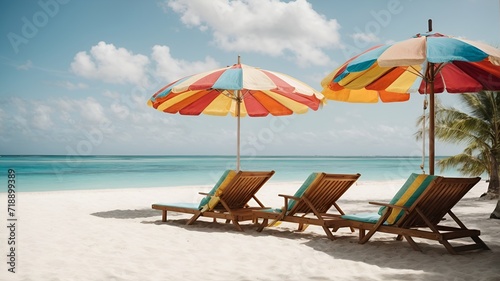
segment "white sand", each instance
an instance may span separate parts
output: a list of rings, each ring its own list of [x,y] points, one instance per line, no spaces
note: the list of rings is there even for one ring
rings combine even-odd
[[[365,245],[357,245],[357,235],[341,229],[335,242],[328,240],[320,227],[311,226],[303,233],[294,232],[296,225],[284,223],[275,228],[267,228],[261,233],[256,232],[254,224],[244,223],[245,232],[239,232],[230,224],[215,224],[203,218],[193,225],[184,225],[189,216],[182,214],[170,215],[168,223],[161,223],[161,212],[149,209],[153,202],[197,202],[200,198],[197,191],[208,191],[210,186],[196,187],[26,193],[17,193],[16,211],[18,219],[16,223],[16,274],[8,272],[6,263],[8,251],[6,226],[1,229],[0,252],[3,257],[0,280],[375,280],[500,280],[500,220],[488,219],[497,201],[481,201],[476,198],[487,189],[483,180],[453,209],[468,227],[481,229],[482,238],[492,250],[454,255],[448,254],[444,247],[435,241],[418,240],[424,253],[413,251],[406,241],[394,241],[390,235],[377,234]],[[360,179],[338,203],[348,213],[377,210],[368,204],[368,200],[388,201],[403,182],[367,182]],[[265,205],[279,207],[283,204],[277,193],[293,194],[300,183],[268,183],[257,195]],[[4,192],[0,197],[3,224],[8,225],[6,207],[7,197]]]

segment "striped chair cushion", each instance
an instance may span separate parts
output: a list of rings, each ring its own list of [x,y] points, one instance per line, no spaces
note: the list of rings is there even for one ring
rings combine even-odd
[[[420,174],[413,173],[410,176],[401,188],[392,199],[389,203],[390,204],[399,206],[410,207],[415,201],[425,190],[429,185],[437,176],[432,175]],[[387,222],[389,224],[393,224],[399,220],[404,213],[404,211],[400,209],[393,209],[391,215],[388,217]],[[381,207],[378,212],[379,215],[383,215],[385,211],[386,207]]]
[[[217,205],[219,201],[219,197],[223,191],[237,174],[235,170],[226,170],[218,181],[209,193],[209,194],[202,199],[199,204],[198,209],[204,211],[213,209]]]

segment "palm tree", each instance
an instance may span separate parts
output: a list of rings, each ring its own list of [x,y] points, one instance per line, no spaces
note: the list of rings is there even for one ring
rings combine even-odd
[[[477,94],[463,94],[459,96],[465,107],[470,113],[464,112],[452,107],[446,107],[439,103],[436,103],[435,120],[435,137],[441,141],[456,144],[460,143],[467,145],[462,153],[441,160],[437,163],[441,171],[451,167],[458,168],[459,172],[466,176],[478,176],[486,172],[489,177],[488,189],[485,195],[488,198],[498,198],[500,182],[499,173],[500,149],[500,92],[496,92],[485,91]],[[490,217],[500,218],[500,199],[496,208]],[[417,138],[421,138],[423,131],[417,132]],[[421,125],[425,118],[421,118],[418,121]]]

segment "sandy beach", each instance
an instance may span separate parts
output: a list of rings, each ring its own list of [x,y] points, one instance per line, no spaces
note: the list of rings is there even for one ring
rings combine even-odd
[[[243,223],[244,232],[237,232],[231,224],[215,223],[202,218],[193,225],[184,225],[190,216],[183,214],[171,214],[167,223],[161,223],[161,212],[150,209],[151,203],[198,202],[201,198],[198,191],[208,191],[212,186],[192,186],[188,187],[108,190],[20,193],[16,193],[16,256],[15,273],[8,272],[8,231],[2,230],[1,252],[4,260],[0,275],[0,280],[428,280],[500,280],[500,243],[498,236],[500,220],[487,219],[497,201],[484,201],[476,199],[486,190],[486,182],[480,181],[453,210],[468,227],[480,229],[482,238],[491,250],[451,256],[443,246],[434,241],[418,240],[424,253],[414,251],[406,241],[394,241],[390,235],[377,234],[365,245],[357,244],[357,234],[346,230],[339,230],[334,241],[328,240],[320,227],[311,226],[302,233],[294,232],[296,225],[284,223],[277,227],[267,228],[261,233],[255,231],[255,224]],[[372,182],[360,180],[343,197],[338,203],[348,213],[377,210],[367,200],[387,202],[401,185],[403,181],[385,182]],[[279,193],[293,194],[301,182],[266,184],[258,194],[258,198],[267,206],[280,207],[282,203]],[[1,193],[0,202],[7,202],[7,194]],[[8,226],[5,208],[1,217]]]

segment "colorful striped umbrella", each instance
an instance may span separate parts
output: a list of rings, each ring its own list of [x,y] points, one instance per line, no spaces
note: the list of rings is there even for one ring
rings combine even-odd
[[[380,99],[384,102],[406,101],[414,87],[418,87],[418,92],[430,95],[429,130],[429,164],[430,174],[434,174],[434,93],[440,93],[446,91],[450,93],[458,93],[500,90],[500,50],[486,44],[447,36],[437,33],[417,34],[414,38],[392,44],[375,47],[349,60],[327,76],[321,83],[323,88],[322,93],[329,99],[352,102],[376,102]]]
[[[281,116],[306,113],[310,109],[316,111],[324,102],[324,96],[312,87],[288,75],[241,64],[238,56],[238,63],[228,67],[197,74],[183,78],[167,85],[154,94],[148,101],[148,105],[160,111],[168,113],[179,113],[183,115],[196,115],[205,114],[210,115],[225,116],[229,113],[237,118],[237,171],[240,167],[240,117],[248,116],[253,117],[262,117],[270,115]]]

